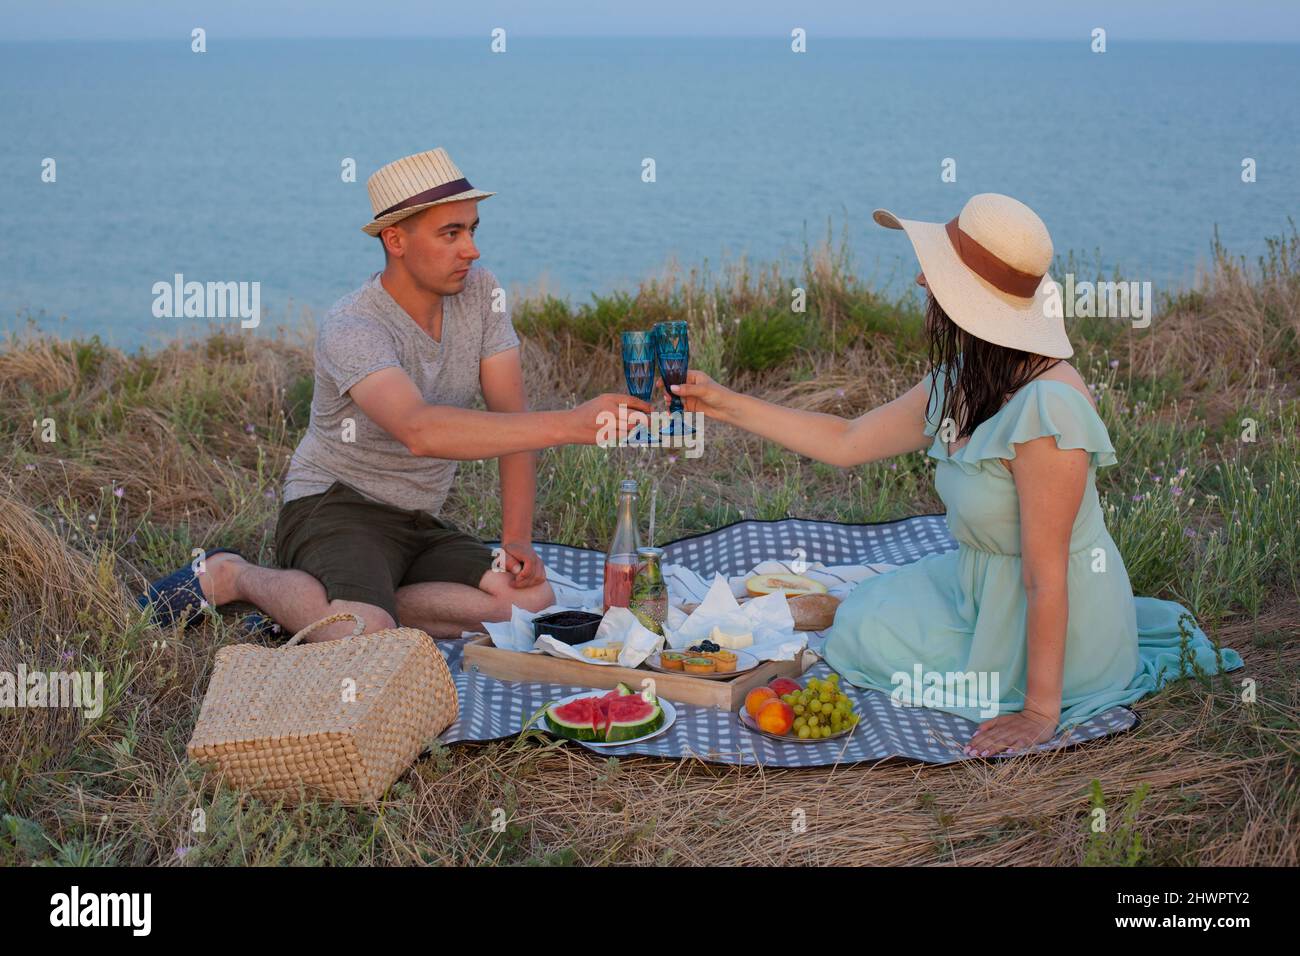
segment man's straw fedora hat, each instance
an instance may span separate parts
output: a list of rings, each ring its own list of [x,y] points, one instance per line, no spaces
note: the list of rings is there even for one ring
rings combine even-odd
[[[374,218],[361,228],[369,235],[377,237],[384,228],[433,205],[472,199],[484,199],[496,194],[473,188],[442,147],[399,159],[380,168],[366,181]]]
[[[911,241],[927,285],[942,308],[958,326],[978,338],[1002,346],[1056,358],[1069,358],[1074,352],[1065,331],[1059,290],[1047,272],[1053,256],[1053,244],[1045,224],[1028,206],[1006,195],[987,193],[971,196],[958,215],[945,224],[901,219],[885,209],[874,210],[873,219],[884,227],[903,230]]]

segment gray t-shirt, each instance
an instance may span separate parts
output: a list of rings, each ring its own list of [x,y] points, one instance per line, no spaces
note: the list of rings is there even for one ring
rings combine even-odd
[[[499,285],[491,272],[474,264],[469,271],[464,289],[458,295],[444,297],[441,342],[435,341],[390,296],[375,273],[367,283],[335,304],[318,329],[315,347],[315,385],[309,425],[290,462],[283,495],[285,502],[326,491],[336,480],[344,482],[374,500],[407,509],[439,513],[457,468],[456,461],[415,456],[401,443],[368,418],[351,397],[348,389],[370,374],[390,366],[404,369],[429,404],[469,407],[480,393],[479,360],[520,344],[507,311],[492,312],[493,291]]]

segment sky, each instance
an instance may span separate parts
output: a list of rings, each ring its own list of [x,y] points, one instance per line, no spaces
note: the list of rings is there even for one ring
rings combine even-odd
[[[197,25],[213,36],[237,37],[486,36],[497,26],[517,36],[730,36],[787,35],[797,25],[814,37],[924,37],[1066,39],[1089,34],[1094,27],[1106,28],[1109,42],[1126,39],[1187,41],[1300,42],[1300,0],[984,0],[712,0],[605,0],[475,0],[452,3],[421,0],[203,0],[0,0],[0,40],[159,39],[187,35]]]

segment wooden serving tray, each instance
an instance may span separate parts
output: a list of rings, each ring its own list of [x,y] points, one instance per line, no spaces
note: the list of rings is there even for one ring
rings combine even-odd
[[[683,674],[660,673],[646,668],[629,668],[613,665],[601,665],[566,659],[539,652],[529,653],[496,648],[487,634],[470,638],[463,649],[462,669],[467,672],[476,671],[498,679],[519,682],[541,682],[600,689],[611,689],[621,682],[639,690],[642,680],[648,677],[654,680],[657,695],[671,701],[737,711],[749,690],[782,676],[796,678],[818,659],[816,654],[805,648],[799,659],[791,661],[762,661],[757,667],[730,680],[706,680]]]

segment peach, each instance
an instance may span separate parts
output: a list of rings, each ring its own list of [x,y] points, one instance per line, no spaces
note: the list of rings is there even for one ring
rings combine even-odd
[[[763,686],[752,689],[745,698],[745,708],[750,715],[756,718],[759,711],[767,702],[777,700],[778,696],[774,690],[769,687]]]
[[[779,677],[770,682],[768,686],[780,697],[793,693],[798,693],[802,688],[797,682],[791,679],[783,677]]]
[[[793,708],[788,704],[778,699],[770,701],[762,706],[755,718],[756,722],[761,729],[772,734],[781,735],[788,734],[792,727],[795,717]]]

